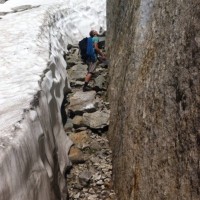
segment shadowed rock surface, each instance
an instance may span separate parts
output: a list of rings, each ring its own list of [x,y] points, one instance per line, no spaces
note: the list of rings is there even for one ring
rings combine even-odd
[[[200,101],[200,80],[199,76],[200,56],[199,50],[200,46],[200,29],[199,20],[200,0],[182,1],[177,1],[129,0],[125,1],[115,0],[107,0],[108,30],[107,37],[109,60],[110,58],[110,81],[109,94],[111,109],[111,114],[109,134],[111,144],[113,152],[113,169],[114,183],[119,199],[127,200],[172,199],[188,200],[190,199],[195,200],[200,199],[199,162],[200,129],[200,113],[199,109]]]

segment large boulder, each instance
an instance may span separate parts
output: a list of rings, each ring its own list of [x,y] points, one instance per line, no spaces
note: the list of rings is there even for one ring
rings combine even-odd
[[[94,87],[96,90],[106,90],[107,86],[106,88],[107,84],[107,83],[104,75],[99,75],[99,76],[95,78]]]
[[[77,92],[73,94],[70,98],[70,102],[69,109],[70,110],[75,113],[79,113],[91,111],[95,111],[97,109],[98,103],[95,99],[96,93],[95,91],[81,92],[83,91],[77,91]]]
[[[104,110],[100,111],[97,111],[93,113],[84,113],[83,116],[83,123],[87,126],[93,129],[100,129],[104,128],[109,125],[109,120],[110,114],[109,110]]]
[[[68,73],[70,81],[72,80],[77,81],[84,81],[85,77],[87,73],[87,65],[80,64],[76,64],[78,65],[75,65],[71,68],[68,70]]]

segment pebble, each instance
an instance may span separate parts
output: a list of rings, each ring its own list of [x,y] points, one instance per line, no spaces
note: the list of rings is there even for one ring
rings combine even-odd
[[[105,183],[101,180],[100,180],[96,182],[96,184],[101,186],[102,185]]]
[[[78,194],[74,195],[74,198],[77,199],[80,197],[80,193],[76,193]]]

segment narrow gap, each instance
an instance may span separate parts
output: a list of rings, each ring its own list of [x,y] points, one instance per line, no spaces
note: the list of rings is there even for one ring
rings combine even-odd
[[[64,128],[66,133],[73,142],[74,143],[69,152],[69,157],[73,167],[68,171],[66,175],[69,199],[70,200],[76,199],[89,200],[116,200],[116,197],[112,187],[112,153],[109,147],[107,136],[110,115],[109,104],[106,100],[106,93],[108,84],[107,80],[108,66],[102,63],[97,65],[96,71],[89,84],[91,90],[86,92],[82,91],[85,76],[87,72],[87,65],[83,63],[80,58],[78,46],[69,45],[69,50],[65,57],[67,64],[67,72],[69,76],[71,88],[71,93],[67,94],[63,102],[61,111],[62,113]],[[103,48],[106,45],[102,45]]]

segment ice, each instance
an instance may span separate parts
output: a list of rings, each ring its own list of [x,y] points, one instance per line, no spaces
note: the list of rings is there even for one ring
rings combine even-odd
[[[106,30],[106,24],[105,20],[106,16],[106,0],[98,0],[94,1],[88,0],[28,0],[10,0],[0,5],[0,12],[8,12],[8,14],[0,16],[0,114],[0,200],[34,200],[65,199],[65,194],[58,191],[65,189],[65,183],[64,174],[66,167],[71,164],[68,159],[68,151],[72,143],[65,134],[62,125],[60,110],[63,97],[63,91],[67,91],[69,88],[66,71],[66,64],[63,58],[68,43],[76,44],[81,38],[87,36],[90,30],[102,27]],[[12,8],[28,4],[28,5],[37,6],[20,12],[13,12]],[[52,188],[52,182],[58,185]]]

